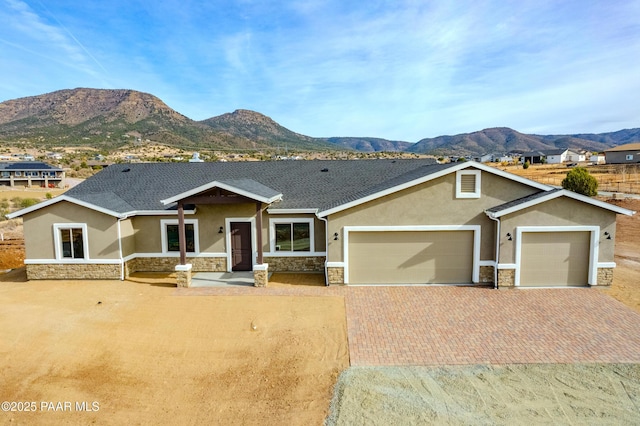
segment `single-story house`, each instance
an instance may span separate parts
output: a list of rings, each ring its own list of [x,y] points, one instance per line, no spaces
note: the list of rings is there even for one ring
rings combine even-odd
[[[640,163],[640,142],[636,142],[618,146],[604,151],[605,156],[605,160],[607,164],[621,164]]]
[[[548,164],[561,164],[569,160],[570,151],[567,149],[555,149],[551,150],[546,150],[527,152],[522,154],[520,158],[520,162],[523,163],[527,161],[531,164],[537,164],[545,162]]]
[[[547,164],[561,164],[567,161],[569,153],[568,149],[557,149],[551,150],[542,151],[543,156],[546,160]]]
[[[527,160],[530,164],[539,164],[543,162],[543,160],[546,161],[544,152],[540,151],[532,151],[530,152],[526,152],[521,154],[520,159],[520,163],[524,164]]]
[[[568,150],[567,153],[566,157],[566,161],[578,163],[587,161],[587,153],[584,151],[574,151]]]
[[[33,185],[47,187],[56,187],[60,186],[65,176],[64,171],[60,168],[41,162],[29,161],[27,162],[20,162],[0,163],[0,185],[10,186],[12,187],[16,185],[32,186]]]
[[[487,163],[492,161],[493,157],[493,155],[491,154],[485,154],[481,156],[476,156],[473,160],[477,162],[483,163]]]
[[[568,191],[554,188],[477,162],[438,164],[432,159],[380,160],[363,160],[113,164],[60,196],[8,215],[23,218],[26,250],[25,263],[29,279],[123,279],[137,271],[177,271],[179,285],[189,285],[191,274],[201,271],[253,271],[256,285],[265,285],[269,271],[323,271],[328,284],[490,284],[501,287],[610,285],[612,281],[617,214],[631,215],[635,212]]]

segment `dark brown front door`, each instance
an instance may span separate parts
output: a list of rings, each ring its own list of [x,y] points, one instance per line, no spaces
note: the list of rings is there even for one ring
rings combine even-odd
[[[251,223],[247,222],[231,222],[230,226],[231,230],[231,235],[232,271],[248,271],[252,270],[252,266],[251,231]]]

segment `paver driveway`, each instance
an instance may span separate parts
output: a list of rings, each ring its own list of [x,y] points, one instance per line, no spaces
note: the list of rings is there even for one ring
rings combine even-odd
[[[640,363],[640,315],[616,300],[593,289],[533,289],[499,290],[464,287],[349,287],[347,291],[347,303],[348,331],[351,365],[424,365],[605,362]]]
[[[640,315],[616,300],[593,289],[533,289],[499,290],[475,287],[381,286],[361,287],[325,286],[299,286],[256,288],[240,286],[225,288],[193,288],[176,290],[178,295],[206,295],[227,294],[326,296],[343,296],[345,300],[351,365],[367,366],[380,365],[445,365],[468,364],[558,363],[589,363],[593,362],[640,363]]]

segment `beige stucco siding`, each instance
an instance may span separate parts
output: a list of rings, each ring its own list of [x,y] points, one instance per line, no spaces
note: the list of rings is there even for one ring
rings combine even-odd
[[[135,253],[135,231],[133,227],[133,222],[131,218],[120,221],[121,242],[123,255],[125,257],[131,255]]]
[[[74,223],[80,223],[87,224],[89,253],[90,259],[119,259],[119,250],[117,224],[117,218],[66,201],[62,201],[27,214],[23,217],[24,223],[26,259],[55,259],[54,237],[53,224]]]
[[[329,216],[329,235],[337,233],[342,237],[343,226],[436,225],[481,225],[481,241],[480,260],[489,260],[494,258],[495,248],[495,223],[486,216],[484,210],[514,199],[527,196],[540,190],[485,172],[481,172],[481,198],[456,199],[456,173],[453,172],[445,176],[377,199]],[[332,262],[344,262],[343,255],[342,239],[335,241],[329,237],[328,260]]]
[[[222,204],[220,205],[198,205],[195,213],[184,216],[186,220],[197,220],[199,235],[199,248],[201,253],[226,253],[226,218],[246,219],[248,220],[256,217],[256,204]],[[177,215],[168,215],[166,216],[139,216],[132,218],[132,224],[133,240],[136,253],[162,253],[161,234],[161,220],[172,220],[177,221]],[[270,250],[269,239],[269,218],[288,219],[294,219],[301,218],[314,220],[315,246],[315,252],[321,252],[325,250],[325,223],[311,214],[279,215],[268,214],[265,209],[263,213],[262,222],[263,250],[266,254]],[[219,228],[223,226],[223,233],[219,233]]]
[[[600,226],[599,262],[614,262],[615,225],[616,213],[566,197],[560,197],[502,217],[501,221],[500,263],[510,264],[515,262],[515,252],[516,242],[514,237],[516,233],[516,227],[523,226],[561,226],[565,227],[578,226]],[[613,238],[609,240],[602,236],[606,230]],[[506,236],[507,232],[512,235],[513,240],[509,242]]]

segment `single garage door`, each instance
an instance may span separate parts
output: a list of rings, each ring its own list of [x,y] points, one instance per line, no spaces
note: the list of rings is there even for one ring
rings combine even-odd
[[[473,257],[473,231],[382,231],[378,232],[350,232],[348,264],[349,272],[349,283],[358,284],[386,284],[463,283],[467,284],[472,282]]]
[[[590,232],[531,232],[522,234],[520,281],[520,286],[583,286],[588,284],[590,244]]]

